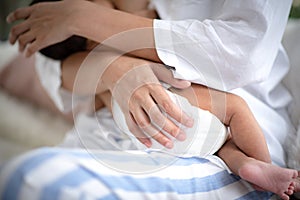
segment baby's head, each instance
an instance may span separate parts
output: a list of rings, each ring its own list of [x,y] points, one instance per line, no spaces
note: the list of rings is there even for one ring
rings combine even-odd
[[[60,60],[62,60],[66,58],[72,54],[78,52],[86,50],[87,43],[87,39],[79,36],[72,36],[67,39],[59,43],[54,44],[45,48],[41,49],[40,52],[44,55],[53,59]],[[41,2],[45,2],[58,1],[60,0],[33,0],[30,5],[32,5]]]

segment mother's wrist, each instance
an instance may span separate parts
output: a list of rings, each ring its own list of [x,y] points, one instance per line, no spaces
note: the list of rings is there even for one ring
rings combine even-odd
[[[152,80],[151,76],[154,76],[156,80],[156,78],[152,71],[152,70],[149,64],[149,61],[141,59],[125,56],[121,56],[116,60],[107,68],[103,74],[102,80],[108,89],[112,92],[117,84],[120,84],[120,80],[125,78],[126,79],[125,77],[131,77],[131,82],[135,82],[142,77],[143,74],[136,73],[138,72],[138,71],[146,73],[145,79],[149,78]],[[140,68],[141,66],[143,70],[135,70],[139,68]]]
[[[92,2],[88,1],[76,0],[74,1],[67,1],[68,4],[70,4],[71,13],[68,18],[67,21],[67,27],[69,31],[72,35],[76,35],[84,37],[86,37],[84,32],[87,27],[88,24],[93,24],[88,22],[85,20],[89,19],[88,14],[90,14],[92,12],[95,5]],[[95,24],[92,25],[95,26]]]

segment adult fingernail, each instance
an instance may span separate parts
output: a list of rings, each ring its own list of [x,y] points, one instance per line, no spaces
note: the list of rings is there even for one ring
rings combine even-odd
[[[173,148],[173,143],[169,141],[169,143],[168,141],[165,145],[166,148],[171,149]]]
[[[192,127],[194,124],[194,120],[193,119],[189,119],[186,123],[186,124],[188,127]]]
[[[144,141],[144,145],[149,148],[150,148],[152,144],[149,140],[145,140],[147,141]]]
[[[177,136],[176,138],[180,141],[184,141],[186,138],[186,134],[182,132],[180,132]]]
[[[187,81],[183,81],[185,80],[181,81],[181,85],[183,88],[187,88],[187,87],[191,86],[191,82]]]

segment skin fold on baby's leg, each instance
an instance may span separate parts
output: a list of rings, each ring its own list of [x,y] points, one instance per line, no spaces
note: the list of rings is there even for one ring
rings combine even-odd
[[[229,167],[233,173],[238,175],[245,180],[251,182],[256,189],[270,191],[277,194],[284,200],[288,200],[290,195],[295,191],[299,190],[300,184],[297,180],[298,175],[297,171],[272,165],[268,149],[262,131],[259,126],[247,105],[241,98],[235,95],[211,89],[201,85],[192,85],[190,89],[182,90],[171,89],[173,92],[178,94],[187,98],[192,105],[208,110],[219,118],[225,125],[230,127],[231,137],[220,149],[217,154]]]

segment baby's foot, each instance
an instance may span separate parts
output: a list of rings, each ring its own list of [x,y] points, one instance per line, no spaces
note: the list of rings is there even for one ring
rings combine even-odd
[[[267,163],[256,160],[251,161],[245,164],[239,169],[239,173],[240,177],[265,190],[270,191],[280,196],[284,200],[288,200],[290,195],[296,190],[296,184],[295,180],[299,173],[295,170],[283,168]],[[298,190],[300,186],[298,181]]]

